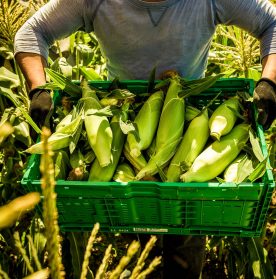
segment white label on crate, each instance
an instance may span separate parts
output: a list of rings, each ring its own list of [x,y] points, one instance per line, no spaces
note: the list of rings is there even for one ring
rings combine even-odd
[[[133,228],[133,231],[136,232],[153,232],[160,233],[164,233],[168,232],[168,229],[162,228]]]

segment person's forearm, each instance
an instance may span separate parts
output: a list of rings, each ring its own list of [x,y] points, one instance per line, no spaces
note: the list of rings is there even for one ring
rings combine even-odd
[[[30,53],[25,53],[21,52],[16,55],[15,58],[26,80],[28,88],[28,90],[31,90],[41,85],[45,84],[46,81],[44,69],[47,65],[46,61],[45,60],[41,55]]]
[[[262,72],[262,77],[264,78],[268,78],[274,82],[276,83],[276,54],[272,54],[265,56],[262,61],[262,65],[263,69]]]

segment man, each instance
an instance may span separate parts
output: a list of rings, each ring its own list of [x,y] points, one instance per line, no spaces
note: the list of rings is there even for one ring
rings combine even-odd
[[[256,86],[254,98],[259,110],[259,121],[267,129],[276,117],[276,10],[268,0],[131,0],[52,0],[30,18],[18,32],[15,39],[15,49],[16,59],[20,66],[28,84],[31,98],[30,113],[38,125],[42,126],[52,103],[51,97],[47,91],[36,88],[45,83],[44,67],[46,67],[49,46],[57,39],[64,37],[80,29],[89,32],[94,31],[99,41],[103,55],[106,56],[109,79],[117,76],[121,79],[147,79],[152,68],[156,65],[157,75],[169,69],[174,69],[186,78],[195,79],[203,76],[207,62],[208,53],[214,32],[218,24],[235,25],[244,29],[261,41],[262,77]],[[204,242],[203,238],[183,237],[165,237],[165,255],[169,254],[168,260],[170,268],[165,270],[165,278],[198,278],[201,268],[203,256]],[[193,246],[198,248],[200,256],[195,256],[193,252],[188,254]]]

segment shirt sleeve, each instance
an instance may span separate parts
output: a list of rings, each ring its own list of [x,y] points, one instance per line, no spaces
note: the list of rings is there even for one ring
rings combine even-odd
[[[260,40],[261,55],[261,59],[269,54],[276,53],[276,8],[267,0],[222,0],[214,0],[216,17],[217,24],[235,25],[249,32],[251,35]]]
[[[91,17],[89,13],[94,8],[88,7],[85,0],[51,0],[40,9],[29,19],[22,26],[17,32],[14,39],[15,53],[16,54],[20,52],[27,52],[39,54],[43,56],[47,60],[49,52],[49,47],[53,44],[55,40],[66,37],[78,30],[82,29],[88,32],[92,32],[92,24]],[[95,1],[91,1],[89,2],[95,3]]]

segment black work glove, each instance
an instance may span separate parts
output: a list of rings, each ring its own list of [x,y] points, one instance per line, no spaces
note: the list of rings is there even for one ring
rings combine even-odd
[[[261,78],[257,83],[254,91],[253,100],[258,110],[258,120],[259,124],[263,125],[264,129],[268,129],[269,128],[276,117],[276,84],[271,80],[267,78]]]
[[[50,128],[50,121],[53,109],[53,104],[52,99],[50,93],[50,91],[45,89],[38,89],[38,88],[30,91],[29,96],[31,100],[29,111],[29,113],[33,120],[38,126],[40,129],[43,126]]]

